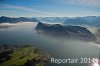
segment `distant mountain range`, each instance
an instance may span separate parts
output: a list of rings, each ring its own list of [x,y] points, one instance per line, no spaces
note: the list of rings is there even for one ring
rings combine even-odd
[[[42,22],[46,22],[57,23],[61,23],[69,25],[86,25],[98,27],[100,26],[100,16],[87,16],[83,17],[69,17],[71,18],[67,17],[42,17],[36,18]]]
[[[61,23],[65,22],[68,18],[69,17],[39,17],[38,20],[40,20],[42,22],[46,22],[57,23]]]
[[[0,23],[4,23],[8,22],[12,23],[21,22],[46,22],[57,23],[61,23],[65,25],[67,24],[68,25],[87,25],[91,26],[100,27],[100,16],[93,16],[79,17],[71,17],[73,18],[69,17],[71,18],[67,17],[34,17],[30,18],[24,17],[14,18],[2,16],[0,18]]]
[[[0,23],[8,23],[6,22],[11,23],[24,22],[38,22],[40,21],[36,18],[28,18],[24,17],[14,18],[2,16],[0,18]]]
[[[58,23],[63,23],[64,25],[68,24],[66,25],[83,25],[84,26],[85,25],[97,27],[100,27],[100,16],[87,16],[85,17],[69,17],[71,18],[67,17],[42,17],[36,18],[41,22],[45,22]]]
[[[42,34],[47,35],[59,37],[57,36],[62,37],[64,37],[74,39],[76,39],[88,41],[96,41],[96,38],[94,34],[93,34],[87,29],[83,27],[77,26],[70,26],[66,25],[66,26],[58,24],[48,24],[39,22],[36,27],[36,30],[38,34]]]
[[[69,25],[67,24],[72,25],[87,25],[91,26],[100,27],[100,16],[88,16],[86,17],[80,17],[70,18],[65,21],[64,24],[66,24]]]

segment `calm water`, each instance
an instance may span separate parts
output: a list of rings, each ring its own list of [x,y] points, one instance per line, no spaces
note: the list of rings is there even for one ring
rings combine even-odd
[[[64,59],[71,58],[87,58],[98,57],[99,55],[100,47],[95,45],[91,43],[78,41],[64,39],[56,38],[57,39],[50,37],[37,35],[35,31],[35,29],[34,29],[37,24],[38,23],[19,23],[15,24],[8,24],[12,26],[13,27],[10,27],[7,29],[4,28],[0,29],[0,42],[1,46],[3,44],[18,44],[16,45],[25,44],[32,44],[42,50],[47,51],[50,55],[51,53],[52,57],[59,59],[62,58],[66,58]],[[80,63],[76,64],[53,64],[49,63],[49,64],[46,65],[49,66],[88,66],[88,64],[78,64]],[[4,23],[3,25],[5,25]]]

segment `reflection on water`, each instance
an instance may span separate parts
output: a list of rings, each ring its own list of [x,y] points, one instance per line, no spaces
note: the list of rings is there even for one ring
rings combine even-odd
[[[98,58],[94,58],[90,61],[92,61],[90,65],[89,63],[89,66],[99,66],[99,62],[100,62]]]
[[[55,38],[46,36],[37,35],[34,28],[35,28],[35,27],[37,23],[31,23],[27,22],[29,23],[25,23],[9,24],[14,27],[9,27],[9,30],[6,29],[0,30],[0,44],[18,44],[16,45],[21,44],[33,44],[40,49],[48,52],[52,55],[52,57],[60,59],[58,58],[66,58],[64,59],[69,58],[91,58],[98,57],[100,49],[100,47],[99,47],[87,42],[78,41],[63,39],[59,38]],[[48,63],[47,66],[67,66],[65,65],[70,66],[88,66],[88,64],[78,64],[80,63],[76,64],[54,64]]]

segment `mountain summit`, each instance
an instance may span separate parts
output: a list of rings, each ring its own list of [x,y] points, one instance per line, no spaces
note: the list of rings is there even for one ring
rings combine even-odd
[[[36,28],[37,33],[47,35],[60,37],[64,37],[74,39],[76,39],[88,41],[96,41],[95,35],[90,32],[87,28],[78,26],[72,26],[66,25],[66,26],[59,24],[51,24],[43,23],[39,22],[36,27],[35,30]]]

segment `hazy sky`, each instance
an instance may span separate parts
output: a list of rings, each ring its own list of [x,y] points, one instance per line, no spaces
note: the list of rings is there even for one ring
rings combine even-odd
[[[27,17],[38,16],[65,16],[69,17],[84,16],[100,16],[100,0],[0,0],[0,16],[7,16],[16,17],[23,16]]]

